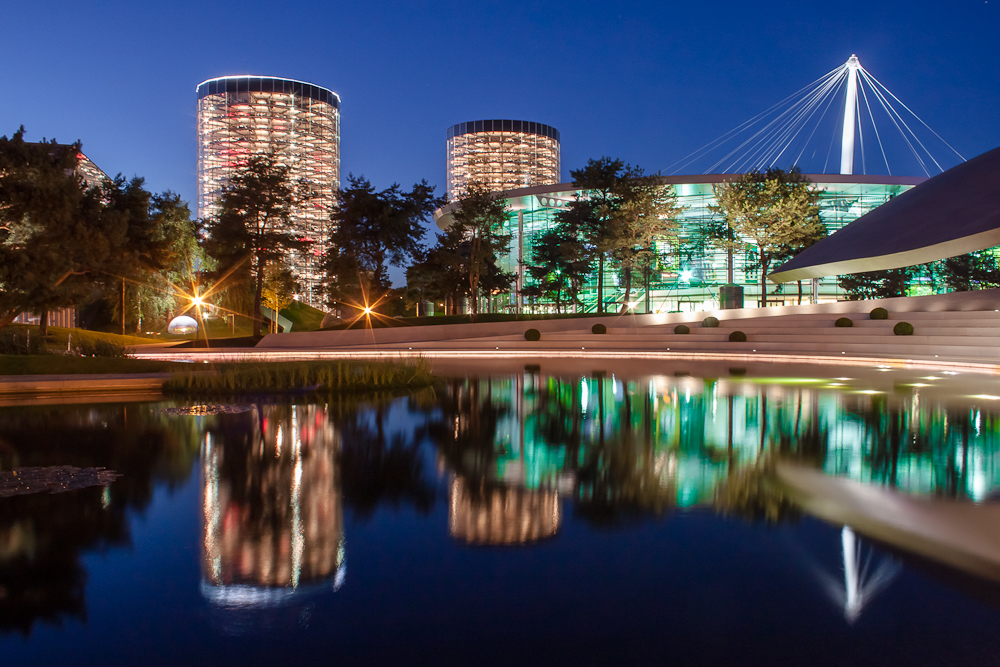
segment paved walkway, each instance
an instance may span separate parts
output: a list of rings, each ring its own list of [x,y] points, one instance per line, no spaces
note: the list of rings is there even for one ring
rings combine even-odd
[[[147,373],[143,374],[78,374],[56,375],[0,375],[0,397],[8,396],[68,393],[112,393],[159,392],[165,380],[169,377],[169,373]]]

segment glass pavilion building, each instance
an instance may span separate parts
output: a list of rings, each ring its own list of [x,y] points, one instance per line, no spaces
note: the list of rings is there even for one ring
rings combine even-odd
[[[727,253],[711,245],[707,232],[708,224],[722,222],[722,216],[711,209],[716,203],[713,186],[738,175],[664,176],[664,181],[673,187],[682,211],[679,217],[679,238],[675,243],[663,238],[657,245],[660,258],[659,267],[650,273],[648,282],[633,280],[629,301],[637,312],[695,311],[718,308],[720,287],[727,283]],[[572,203],[576,193],[571,183],[511,190],[505,193],[509,208],[505,232],[513,235],[510,252],[500,261],[504,270],[515,273],[517,277],[512,294],[501,296],[492,306],[500,312],[550,312],[555,306],[545,302],[529,302],[520,292],[534,283],[526,269],[534,263],[534,248],[538,239],[556,224],[555,214]],[[808,176],[820,193],[821,218],[831,233],[926,179],[904,177],[819,174]],[[759,304],[759,269],[755,269],[753,253],[734,257],[735,282],[744,287],[746,307]],[[602,293],[606,313],[621,309],[624,298],[617,273],[606,266]],[[780,286],[768,285],[767,305],[792,305],[799,302],[799,285],[793,283]],[[583,312],[597,312],[598,282],[596,266],[582,290]],[[818,294],[820,302],[844,299],[836,277],[819,279]],[[451,204],[435,212],[436,224],[443,229],[449,225],[455,205]],[[810,302],[811,284],[802,285],[802,303]]]
[[[293,213],[290,230],[298,236],[315,242],[311,250],[304,253],[291,253],[287,263],[300,282],[301,293],[297,296],[306,303],[319,304],[323,277],[318,262],[328,248],[329,217],[340,178],[340,97],[329,89],[297,80],[257,76],[228,76],[205,81],[197,86],[198,168],[198,217],[205,218],[218,214],[218,201],[231,174],[254,153],[273,153],[289,167],[292,180],[305,179],[318,195],[303,209]]]
[[[478,182],[497,192],[533,186],[558,184],[561,178],[560,149],[560,136],[558,130],[548,125],[527,121],[497,119],[465,122],[453,126],[447,130],[447,190],[449,198],[453,201],[463,194],[469,182]]]

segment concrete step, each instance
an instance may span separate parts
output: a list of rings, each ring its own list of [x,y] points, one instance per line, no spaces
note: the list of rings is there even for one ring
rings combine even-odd
[[[570,341],[543,340],[538,342],[510,341],[461,340],[448,342],[447,350],[485,351],[493,350],[546,351],[576,350],[605,351],[646,352],[668,351],[675,352],[693,352],[794,354],[826,356],[850,355],[857,356],[890,356],[896,358],[927,358],[978,359],[1000,362],[1000,346],[900,344],[887,346],[883,343],[877,344],[750,341],[743,343],[734,343],[719,341],[696,342],[692,341],[675,342],[659,345],[616,345],[608,343],[597,345],[577,345]],[[441,349],[441,346],[428,343],[415,343],[411,346],[352,346],[346,349],[361,351],[378,349],[383,352],[397,349],[418,351]]]
[[[893,346],[901,344],[934,346],[939,345],[1000,347],[1000,336],[955,336],[951,335],[927,336],[916,334],[909,336],[896,336],[889,332],[883,335],[869,335],[861,331],[857,331],[850,335],[835,333],[823,333],[792,335],[776,333],[747,333],[747,340],[784,344],[795,342],[829,345],[850,344],[863,344]],[[723,342],[729,342],[729,333],[721,332],[717,334],[694,334],[663,336],[616,336],[609,334],[602,336],[574,336],[565,334],[541,336],[543,341],[595,347],[628,347],[643,348],[647,346],[669,345],[685,343],[697,344]],[[524,341],[524,336],[506,336],[492,339],[507,342]]]
[[[761,335],[752,337],[745,343],[731,343],[725,335],[705,337],[691,335],[681,335],[638,342],[635,337],[621,338],[608,335],[573,338],[562,336],[549,335],[536,342],[525,341],[522,337],[499,337],[488,339],[461,339],[449,341],[449,346],[467,346],[471,349],[489,349],[496,346],[502,349],[524,346],[528,349],[547,347],[562,349],[584,348],[589,349],[631,349],[639,351],[647,350],[674,349],[726,348],[736,345],[774,349],[819,349],[839,351],[843,350],[862,349],[894,352],[901,349],[915,350],[919,349],[931,356],[944,349],[957,350],[963,349],[994,350],[1000,355],[1000,338],[968,337],[964,338],[929,336],[858,337],[848,338],[832,336],[789,337]],[[437,342],[412,343],[413,349],[441,347]]]
[[[891,327],[899,321],[907,321],[916,324],[947,327],[954,326],[970,326],[986,328],[1000,328],[1000,317],[992,318],[970,318],[957,316],[955,317],[920,318],[899,317],[886,320],[875,320],[852,318],[853,327]],[[720,326],[743,329],[753,327],[782,328],[799,329],[813,327],[834,327],[837,318],[829,317],[812,319],[775,317],[776,318],[760,318],[737,320],[720,320]],[[662,325],[653,325],[635,328],[612,327],[608,330],[629,331],[660,330],[672,331],[677,324],[671,323]],[[683,323],[693,330],[707,328],[702,326],[701,322]]]
[[[919,327],[912,336],[895,336],[891,329],[877,330],[843,328],[831,328],[794,333],[778,331],[743,329],[749,340],[766,340],[778,342],[793,340],[824,342],[868,342],[886,344],[907,340],[924,344],[1000,345],[1000,331],[974,330],[977,334],[962,334],[953,330],[925,330]],[[542,340],[577,342],[581,344],[603,344],[602,341],[618,345],[632,345],[655,344],[686,340],[698,342],[709,341],[727,341],[732,330],[720,329],[694,331],[689,334],[633,334],[621,335],[614,333],[602,335],[567,332],[543,334]],[[523,341],[523,336],[493,337],[493,340]]]

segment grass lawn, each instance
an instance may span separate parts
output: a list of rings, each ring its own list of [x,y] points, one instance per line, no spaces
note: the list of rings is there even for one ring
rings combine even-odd
[[[189,370],[192,364],[125,358],[82,357],[55,355],[0,355],[0,375],[48,375],[81,374],[157,373]]]
[[[123,336],[119,334],[91,331],[82,329],[48,326],[48,334],[45,338],[47,347],[51,350],[66,350],[69,336],[71,335],[74,347],[83,341],[94,343],[101,339],[118,345],[127,346],[154,342],[158,339],[127,335]],[[23,333],[28,331],[32,337],[38,336],[39,329],[38,325],[27,325],[11,324],[8,328]]]
[[[279,314],[289,319],[292,323],[292,332],[305,331],[314,331],[319,330],[325,314],[322,310],[317,309],[309,305],[294,300],[288,307],[279,311]]]

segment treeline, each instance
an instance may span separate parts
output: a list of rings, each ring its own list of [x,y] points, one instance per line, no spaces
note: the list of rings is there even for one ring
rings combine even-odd
[[[102,314],[97,323],[122,332],[158,329],[200,299],[252,319],[255,337],[261,335],[262,306],[281,311],[300,290],[292,258],[310,254],[322,278],[324,306],[346,319],[413,314],[417,301],[447,302],[454,313],[466,301],[474,319],[484,301],[511,294],[517,277],[501,263],[511,252],[512,235],[506,198],[474,182],[451,203],[424,180],[406,190],[397,183],[379,191],[363,176],[349,175],[328,211],[309,181],[292,181],[289,167],[273,154],[255,154],[232,175],[218,203],[218,214],[206,220],[193,220],[188,205],[170,191],[154,195],[145,189],[143,178],[118,176],[87,184],[79,174],[80,144],[27,143],[22,128],[10,138],[0,136],[0,328],[25,311],[39,314],[44,328],[48,311],[71,306]],[[761,299],[767,299],[767,272],[828,234],[820,218],[820,191],[796,169],[751,172],[714,186],[716,221],[694,231],[682,229],[676,191],[661,176],[604,156],[572,172],[574,196],[556,211],[553,225],[524,249],[523,268],[531,283],[519,291],[528,304],[552,304],[558,313],[581,309],[586,285],[596,276],[598,313],[610,306],[623,312],[635,306],[633,294],[648,292],[653,278],[710,247],[727,251],[730,283],[737,255],[745,271],[759,274]],[[855,299],[902,295],[917,282],[932,291],[975,289],[1000,286],[1000,271],[993,251],[982,251],[925,266],[840,277],[840,286]],[[326,239],[313,238],[293,224],[307,209],[331,229]],[[449,224],[428,247],[424,239],[432,213],[443,206]],[[407,287],[394,288],[389,273],[391,266],[406,267]],[[615,296],[603,294],[606,271],[617,274]]]
[[[198,254],[195,229],[187,204],[171,191],[155,194],[145,190],[143,178],[128,179],[121,175],[88,185],[77,172],[81,144],[63,145],[55,141],[25,142],[23,127],[9,138],[0,136],[0,327],[10,324],[21,312],[39,313],[43,336],[50,310],[88,304],[102,313],[105,320],[132,323],[138,331],[144,319],[163,317],[176,307],[173,285],[189,278]]]

